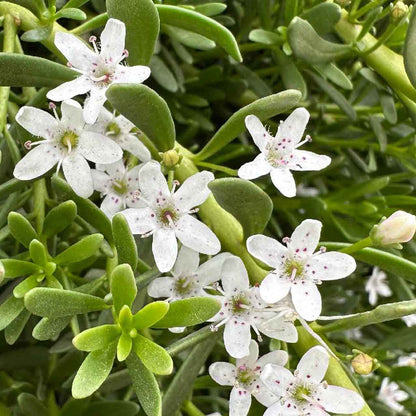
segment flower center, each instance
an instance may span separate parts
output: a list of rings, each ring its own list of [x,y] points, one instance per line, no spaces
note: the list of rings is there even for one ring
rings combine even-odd
[[[237,368],[237,373],[236,378],[238,385],[245,387],[249,387],[258,377],[257,371],[260,370],[260,367],[257,367],[254,369],[249,368],[244,365]]]
[[[303,278],[304,266],[302,263],[293,259],[289,259],[285,262],[284,267],[284,272],[287,276],[292,278],[293,279],[301,279]]]
[[[63,133],[60,139],[61,144],[65,146],[68,150],[70,150],[76,147],[78,143],[78,138],[79,136],[77,134],[70,130],[68,130]]]
[[[128,189],[127,184],[122,180],[116,180],[115,182],[114,180],[112,187],[115,192],[121,195],[127,193]]]
[[[114,75],[114,68],[113,68],[105,62],[95,62],[91,71],[88,77],[99,87],[106,87],[113,81]]]
[[[107,125],[107,134],[112,135],[118,136],[120,134],[121,130],[119,126],[116,122],[112,122]]]
[[[233,313],[236,314],[242,313],[247,311],[247,310],[250,306],[251,305],[248,297],[243,293],[239,293],[241,294],[236,295],[231,298],[231,305]]]
[[[307,401],[306,398],[310,396],[312,392],[311,388],[305,385],[301,384],[295,387],[292,393],[292,398],[298,403],[303,403]]]
[[[194,281],[193,276],[188,276],[190,277],[181,277],[176,280],[174,287],[175,292],[179,295],[182,296],[190,295],[192,291],[194,285]]]
[[[160,224],[164,226],[170,226],[174,225],[179,218],[178,210],[174,207],[174,205],[169,204],[164,206],[160,207],[157,208],[157,218]]]

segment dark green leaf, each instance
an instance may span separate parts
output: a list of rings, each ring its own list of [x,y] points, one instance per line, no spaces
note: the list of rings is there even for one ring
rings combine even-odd
[[[130,309],[137,293],[136,283],[133,272],[131,268],[128,264],[123,264],[116,267],[113,271],[111,275],[110,284],[110,290],[112,294],[113,299],[113,303],[116,314],[118,315],[123,306],[127,305]]]
[[[49,358],[48,348],[39,345],[36,345],[18,349],[16,348],[9,351],[4,351],[0,356],[0,370],[8,371],[12,370],[45,366],[48,362]]]
[[[154,55],[151,60],[150,65],[152,76],[162,87],[169,91],[175,93],[178,89],[178,84],[176,79],[172,72],[162,59],[158,56]]]
[[[351,81],[345,73],[341,70],[333,63],[328,63],[326,64],[315,64],[315,69],[325,78],[329,79],[333,83],[338,86],[344,89],[351,90],[353,89],[353,85]]]
[[[28,220],[19,213],[15,212],[10,212],[8,216],[8,223],[10,231],[14,238],[22,244],[28,249],[30,242],[34,239],[38,238],[38,237],[36,232]]]
[[[92,256],[96,253],[100,246],[103,240],[103,234],[93,234],[83,238],[83,239],[71,246],[56,256],[53,260],[56,264],[67,264],[79,262],[87,258]]]
[[[60,204],[56,207],[52,208],[46,216],[44,221],[43,230],[42,234],[46,237],[50,237],[57,234],[62,231],[66,228],[73,223],[77,213],[77,209],[76,204],[72,201],[67,201]]]
[[[178,27],[167,25],[162,25],[162,31],[167,34],[172,38],[184,45],[191,48],[202,50],[207,50],[215,48],[216,44],[211,40],[207,38],[196,33],[185,30]],[[152,76],[153,74],[153,68],[152,70]]]
[[[280,73],[285,88],[290,89],[294,89],[299,90],[302,94],[302,99],[305,99],[307,96],[307,86],[304,78],[302,74],[298,69],[294,62],[292,57],[287,57],[284,53],[277,49],[275,52],[279,65],[280,69]]]
[[[25,416],[44,416],[48,414],[48,410],[46,406],[37,398],[33,395],[28,393],[21,393],[17,399],[19,406],[21,410]]]
[[[309,9],[301,15],[302,18],[309,22],[319,35],[323,35],[331,31],[335,25],[341,18],[341,7],[334,3],[322,3],[315,6]]]
[[[3,330],[5,328],[18,317],[19,314],[23,311],[24,307],[23,299],[18,299],[12,296],[5,301],[0,305],[0,330]]]
[[[416,376],[416,368],[409,366],[398,366],[396,367],[392,367],[391,371],[389,375],[390,379],[396,381],[406,381],[414,379]]]
[[[9,345],[13,345],[17,340],[21,334],[23,330],[31,315],[30,312],[25,309],[5,328],[5,337],[6,341]]]
[[[82,416],[136,416],[140,408],[137,404],[132,401],[110,400],[103,401],[98,401],[91,403],[86,411]]]
[[[29,42],[40,42],[45,40],[51,35],[52,29],[52,25],[47,25],[49,26],[45,26],[30,30],[22,34],[21,39],[22,41]]]
[[[404,51],[403,55],[406,72],[412,84],[416,89],[416,63],[415,59],[416,53],[416,6],[411,15],[409,25],[407,32]]]
[[[131,267],[135,271],[138,260],[138,255],[136,243],[129,226],[125,218],[122,214],[118,214],[113,217],[112,222],[113,236],[117,251],[118,261],[119,264],[128,263]]]

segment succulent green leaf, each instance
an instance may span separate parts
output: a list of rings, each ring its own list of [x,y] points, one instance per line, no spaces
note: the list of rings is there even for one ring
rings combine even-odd
[[[416,7],[414,7],[410,18],[409,25],[407,32],[404,51],[404,63],[406,72],[411,83],[416,89],[416,64],[415,60],[416,52]]]
[[[262,233],[264,230],[271,216],[273,209],[273,203],[269,196],[255,184],[251,182],[237,178],[224,178],[212,181],[209,186],[216,200],[223,208],[229,212],[239,221],[243,228],[244,234],[246,238],[252,235]]]
[[[260,120],[264,121],[271,117],[287,111],[294,107],[299,101],[301,97],[301,93],[296,90],[287,90],[276,94],[259,99],[248,105],[242,108],[235,113],[224,123],[207,144],[195,157],[199,160],[204,160],[216,153],[238,136],[246,130],[245,123],[245,116],[252,114],[256,115]]]
[[[103,240],[103,235],[96,233],[83,238],[83,239],[68,248],[56,256],[53,261],[57,264],[68,264],[78,262],[88,258],[92,256],[96,253],[100,246]]]
[[[154,373],[160,375],[167,375],[171,373],[173,369],[173,364],[172,360],[170,356],[165,349],[160,346],[147,338],[140,335],[136,335],[138,336],[133,340],[133,349],[136,354],[147,368]]]
[[[17,298],[23,298],[27,292],[38,286],[40,281],[44,278],[44,274],[35,274],[28,277],[14,287],[13,291],[13,295]]]
[[[38,238],[36,231],[34,229],[30,223],[24,216],[19,213],[15,212],[10,212],[8,216],[8,223],[10,231],[14,238],[27,248],[29,247],[30,242],[34,239]]]
[[[0,53],[0,85],[20,87],[26,86],[41,87],[54,87],[64,82],[73,80],[78,75],[75,71],[63,65],[54,62],[50,60],[34,56],[14,53]]]
[[[18,396],[17,401],[21,410],[25,416],[44,416],[49,413],[47,408],[44,403],[35,396],[31,394],[27,393],[22,393]]]
[[[120,336],[120,337],[118,341],[117,348],[117,357],[118,361],[122,362],[123,361],[128,357],[132,349],[132,339],[128,334],[124,333]]]
[[[305,99],[307,96],[307,86],[304,78],[302,74],[298,69],[294,62],[293,57],[288,57],[281,51],[278,48],[275,53],[278,61],[281,72],[282,81],[285,88],[290,89],[294,89],[299,90],[302,94],[302,99]]]
[[[137,126],[153,143],[160,151],[166,151],[173,148],[176,136],[174,123],[168,106],[164,99],[151,89],[145,85],[115,84],[108,89],[106,94],[108,99],[115,109]]]
[[[163,59],[156,55],[154,55],[151,60],[150,65],[152,76],[156,81],[160,85],[167,90],[174,93],[179,89],[178,83],[172,71],[166,64]]]
[[[123,306],[126,305],[130,308],[135,298],[137,293],[137,289],[135,280],[133,272],[131,268],[128,264],[123,264],[116,267],[113,271],[111,275],[110,284],[110,290],[112,294],[113,299],[113,303],[116,314],[118,315]]]
[[[394,381],[408,381],[414,379],[416,376],[416,370],[414,367],[408,366],[395,366],[394,368],[393,366],[389,375],[390,379]]]
[[[17,317],[5,328],[5,332],[4,334],[7,344],[12,345],[16,342],[23,331],[25,326],[27,323],[31,315],[29,311],[24,308]]]
[[[331,62],[339,58],[345,57],[351,51],[351,47],[347,45],[334,43],[321,38],[309,22],[298,17],[295,17],[291,22],[288,28],[287,34],[289,42],[295,56],[311,64],[327,62]]]
[[[75,336],[72,341],[73,344],[78,350],[91,352],[92,351],[100,350],[105,348],[114,341],[119,336],[121,332],[120,328],[116,325],[112,324],[107,324],[88,329]]]
[[[19,299],[12,296],[5,301],[0,305],[0,330],[3,330],[5,328],[18,317],[19,314],[23,311],[24,307],[23,299]]]
[[[45,267],[48,261],[48,254],[45,246],[38,240],[34,239],[35,240],[32,240],[29,246],[29,252],[32,259],[35,263],[42,267]]]
[[[26,32],[22,34],[21,39],[22,41],[29,42],[41,42],[45,40],[51,35],[52,29],[52,25],[48,24],[50,25],[40,27],[27,31]]]
[[[162,405],[161,396],[158,383],[153,373],[147,369],[138,357],[133,353],[127,357],[126,361],[128,372],[132,381],[133,386],[141,406],[147,416],[162,416],[161,409]]]
[[[149,61],[153,54],[158,36],[160,27],[159,15],[152,0],[107,0],[106,2],[108,15],[113,18],[119,19],[125,23],[126,27],[126,47],[129,52],[128,61],[130,65],[148,65]]]
[[[227,8],[227,4],[211,2],[209,3],[201,4],[195,6],[195,11],[196,11],[207,16],[215,16],[221,13]]]
[[[216,44],[211,40],[207,38],[196,33],[185,30],[181,28],[168,25],[162,25],[162,31],[167,34],[172,38],[184,45],[191,48],[202,50],[207,50],[215,48]]]
[[[164,317],[153,325],[153,328],[187,327],[203,323],[212,317],[220,310],[221,306],[220,302],[214,298],[208,297],[197,297],[171,302],[168,311]]]
[[[36,340],[44,341],[58,337],[62,330],[70,323],[71,317],[64,316],[59,318],[47,318],[45,317],[40,320],[37,325],[33,328],[32,335]]]
[[[103,349],[89,353],[76,374],[72,386],[72,394],[74,398],[79,399],[87,397],[96,391],[103,383],[111,371],[116,353],[117,342],[114,342]]]
[[[26,294],[24,300],[26,308],[34,314],[42,317],[57,318],[107,309],[109,307],[104,300],[98,297],[73,291],[47,288],[35,288]]]
[[[2,263],[4,267],[4,278],[13,278],[41,272],[41,268],[36,264],[20,260],[12,259],[2,259]]]
[[[242,62],[242,57],[235,39],[231,32],[226,28],[216,21],[199,13],[180,7],[168,5],[161,5],[156,5],[159,15],[161,23],[179,27],[189,31],[195,32],[212,40],[218,45],[224,48],[233,58],[239,62]]]
[[[82,10],[75,8],[64,8],[66,9],[61,9],[55,16],[56,19],[65,18],[75,20],[79,20],[81,21],[86,19],[87,15]]]
[[[261,29],[255,29],[249,32],[249,38],[252,42],[261,43],[267,45],[278,45],[283,43],[283,38],[278,34],[274,32],[268,31]]]
[[[344,89],[349,90],[353,90],[353,85],[351,81],[346,74],[333,63],[329,63],[325,64],[316,64],[315,67],[320,74],[325,78],[326,78],[336,85]]]
[[[130,265],[133,271],[135,271],[138,260],[138,254],[137,247],[136,243],[126,219],[122,214],[118,214],[113,217],[112,221],[113,233],[114,242],[116,246],[118,259],[118,263],[121,264],[126,263]]]
[[[302,14],[301,17],[309,22],[319,35],[323,35],[331,31],[335,25],[341,18],[341,7],[334,3],[321,3],[309,9]]]
[[[42,234],[46,237],[50,237],[59,233],[72,224],[75,219],[77,212],[77,207],[74,201],[66,201],[60,204],[56,207],[52,208],[46,216],[44,221],[43,230]]]
[[[118,323],[120,327],[126,330],[127,330],[131,329],[132,325],[132,320],[133,316],[129,306],[128,305],[124,305],[121,309],[118,318]]]
[[[150,327],[159,321],[165,316],[169,309],[169,303],[164,301],[157,301],[146,305],[139,311],[133,316],[133,327],[139,330]]]

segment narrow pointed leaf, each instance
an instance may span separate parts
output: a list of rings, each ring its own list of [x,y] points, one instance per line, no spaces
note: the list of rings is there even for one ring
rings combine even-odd
[[[28,249],[30,242],[34,239],[38,238],[36,231],[34,229],[28,220],[20,214],[16,212],[11,212],[8,216],[8,223],[10,231],[14,238],[22,244]]]
[[[116,246],[118,259],[118,264],[128,263],[131,267],[135,271],[138,260],[138,255],[136,243],[126,219],[122,214],[118,214],[113,217],[112,222],[114,242]]]
[[[151,327],[165,316],[169,309],[169,303],[162,301],[157,301],[149,304],[145,306],[138,312],[133,316],[133,326],[138,330]]]
[[[57,234],[73,223],[77,213],[77,209],[76,204],[72,201],[67,201],[60,204],[56,207],[52,208],[46,216],[44,222],[43,230],[42,234],[46,237],[50,237]]]
[[[113,342],[121,334],[120,328],[116,325],[111,324],[107,324],[88,329],[82,332],[73,338],[72,342],[75,347],[80,350],[89,352],[103,349]]]
[[[0,305],[0,330],[2,330],[8,326],[11,322],[15,320],[22,311],[23,311],[24,307],[23,299],[18,299],[12,296],[5,301]]]
[[[41,272],[41,268],[36,264],[20,260],[12,259],[3,259],[2,262],[5,271],[3,276],[6,278],[13,278]]]
[[[116,314],[118,315],[123,306],[126,305],[130,308],[135,298],[137,293],[137,289],[135,280],[133,272],[130,266],[126,264],[116,266],[111,275],[110,286],[110,290],[112,294],[114,307]]]
[[[97,233],[88,236],[71,246],[55,257],[53,261],[57,264],[68,264],[78,262],[88,258],[92,256],[96,253],[100,246],[103,240],[103,235]]]

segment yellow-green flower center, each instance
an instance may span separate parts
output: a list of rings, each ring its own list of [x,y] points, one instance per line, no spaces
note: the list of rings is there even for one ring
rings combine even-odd
[[[311,394],[311,389],[304,385],[297,385],[292,395],[296,402],[304,402],[306,401],[305,397],[309,397]]]
[[[78,143],[78,140],[79,136],[74,132],[69,130],[65,132],[62,135],[60,140],[62,145],[69,149],[72,149],[76,147]]]
[[[300,262],[293,259],[288,259],[284,265],[284,271],[287,276],[292,277],[292,276],[296,279],[302,278],[303,276],[304,269],[304,265]]]
[[[116,135],[116,136],[120,134],[121,130],[119,126],[116,122],[112,122],[107,125],[107,133],[108,133],[112,135]]]
[[[181,277],[176,280],[175,285],[175,292],[178,294],[183,296],[188,294],[191,292],[193,285],[193,281],[192,277]]]
[[[113,183],[113,190],[119,194],[122,195],[126,193],[127,193],[128,189],[127,185],[124,181],[120,180],[118,180]]]
[[[241,293],[237,295],[233,297],[232,296],[231,302],[232,310],[234,314],[236,314],[241,313],[247,311],[248,307],[250,306],[250,302],[248,298],[245,294]]]

